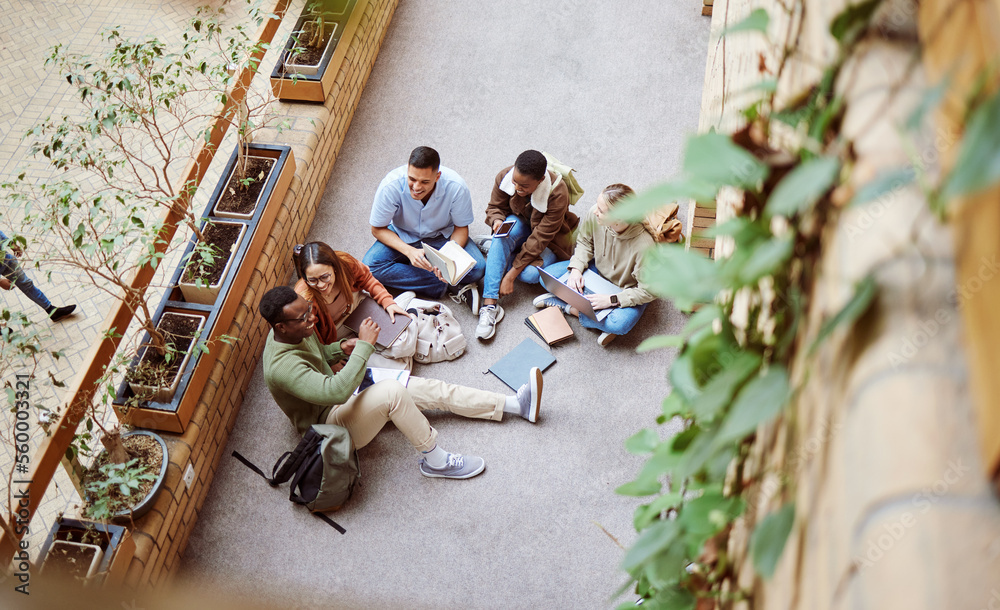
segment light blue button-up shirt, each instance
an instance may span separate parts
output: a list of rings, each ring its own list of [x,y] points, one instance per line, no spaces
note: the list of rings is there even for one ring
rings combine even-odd
[[[450,237],[456,226],[469,226],[474,219],[470,192],[464,180],[453,170],[440,165],[441,175],[426,205],[411,197],[407,182],[407,166],[405,165],[390,171],[380,184],[376,192],[370,219],[371,227],[389,227],[405,242],[409,244],[428,238],[439,236]]]

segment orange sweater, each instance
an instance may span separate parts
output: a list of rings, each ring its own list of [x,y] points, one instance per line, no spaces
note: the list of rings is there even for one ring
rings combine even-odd
[[[381,307],[385,308],[394,303],[393,298],[380,282],[374,278],[368,267],[352,256],[344,252],[336,251],[337,255],[351,275],[349,282],[354,293],[361,291],[367,292]],[[331,318],[325,306],[319,306],[312,309],[318,318],[316,328],[318,337],[323,344],[331,344],[337,341],[336,321]],[[303,279],[299,279],[295,286],[295,291],[308,301],[323,304],[319,293],[306,283]],[[353,306],[354,294],[346,295]],[[354,310],[352,305],[349,311]]]

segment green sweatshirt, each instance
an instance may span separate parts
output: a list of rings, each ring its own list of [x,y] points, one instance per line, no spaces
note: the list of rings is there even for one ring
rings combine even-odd
[[[338,362],[346,357],[341,347],[342,340],[329,345],[321,344],[315,333],[297,344],[288,344],[276,341],[272,329],[268,335],[263,354],[263,365],[266,384],[277,404],[293,423],[300,434],[304,434],[312,424],[324,423],[332,407],[346,402],[363,379],[368,359],[374,351],[374,346],[366,342],[358,341],[346,365],[341,371],[334,374],[328,362]]]

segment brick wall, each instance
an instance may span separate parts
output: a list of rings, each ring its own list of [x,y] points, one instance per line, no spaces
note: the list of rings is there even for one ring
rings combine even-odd
[[[288,281],[292,246],[304,240],[333,167],[398,0],[369,0],[329,97],[324,104],[278,104],[280,114],[289,119],[290,127],[279,134],[271,130],[254,139],[256,143],[290,145],[295,156],[296,172],[229,330],[228,334],[240,338],[235,347],[224,344],[190,423],[183,436],[164,435],[170,447],[169,464],[164,489],[153,511],[137,523],[133,533],[137,549],[125,579],[130,587],[163,585],[178,566],[237,417],[250,378],[263,349],[267,326],[256,313],[256,305],[265,290]],[[275,48],[265,57],[253,87],[268,90],[267,75],[302,6],[294,2],[275,37]],[[195,479],[189,489],[181,479],[188,465],[193,464]]]

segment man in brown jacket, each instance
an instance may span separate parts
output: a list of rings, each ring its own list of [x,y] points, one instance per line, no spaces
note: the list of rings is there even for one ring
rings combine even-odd
[[[483,291],[483,304],[475,335],[482,340],[494,336],[496,324],[504,317],[504,311],[498,302],[499,298],[512,293],[515,278],[526,283],[537,283],[539,279],[537,267],[568,259],[573,254],[574,244],[571,235],[580,219],[569,210],[569,194],[561,175],[547,169],[547,162],[543,154],[535,150],[527,150],[518,156],[514,165],[501,170],[497,175],[486,213],[486,222],[494,234],[507,220],[513,224],[508,233],[494,236],[487,257]]]

